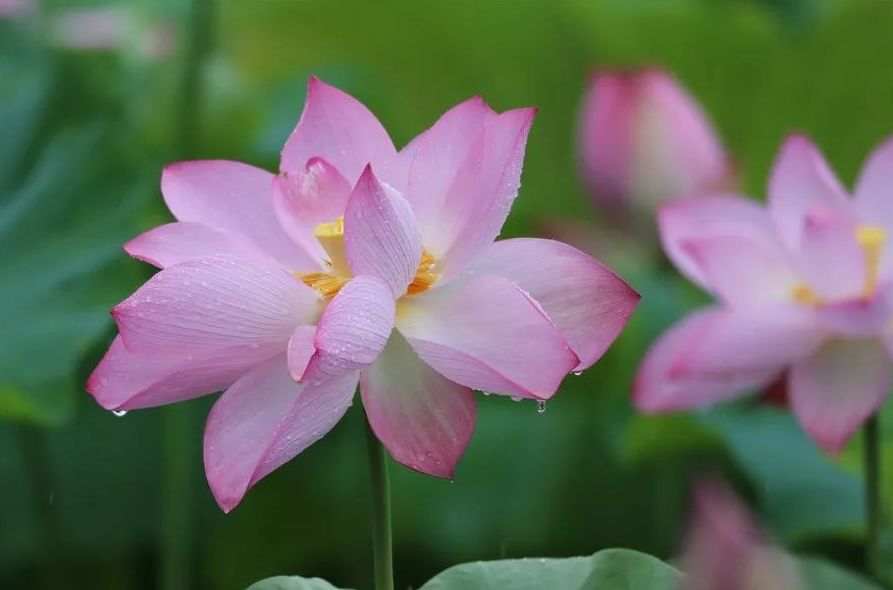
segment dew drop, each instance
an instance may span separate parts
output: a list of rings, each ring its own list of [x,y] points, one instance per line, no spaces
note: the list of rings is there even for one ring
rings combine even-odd
[[[522,399],[522,397],[518,396],[512,396],[511,399],[515,402],[520,402]]]
[[[583,372],[582,370],[575,370],[574,372],[573,370],[573,375],[576,376],[580,376],[584,373]]]
[[[115,417],[122,417],[126,415],[128,411],[124,410],[113,410],[112,413]]]
[[[482,390],[481,392],[484,396],[488,396],[492,395],[492,392]]]
[[[537,411],[540,415],[541,414],[545,413],[546,409],[546,401],[544,400],[538,400],[537,403]]]

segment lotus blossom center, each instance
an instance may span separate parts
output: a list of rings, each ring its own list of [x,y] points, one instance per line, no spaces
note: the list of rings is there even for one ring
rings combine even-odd
[[[865,276],[862,294],[865,297],[872,297],[877,287],[879,279],[879,270],[881,257],[887,236],[883,228],[872,225],[861,225],[856,228],[855,237],[865,256]],[[799,283],[792,291],[792,297],[795,302],[813,306],[823,304],[822,300],[807,284]]]
[[[352,277],[345,253],[343,216],[334,221],[317,225],[313,233],[327,254],[325,271],[310,273],[293,273],[298,279],[318,292],[325,299],[332,299]],[[440,275],[433,270],[438,259],[427,250],[423,250],[416,273],[408,287],[405,295],[413,295],[425,292],[438,280]]]

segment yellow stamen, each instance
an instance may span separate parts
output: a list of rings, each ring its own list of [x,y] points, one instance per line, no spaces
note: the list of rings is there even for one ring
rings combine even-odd
[[[407,295],[413,295],[426,291],[438,280],[440,275],[436,273],[432,270],[436,263],[436,258],[427,251],[423,251],[416,274],[407,289]]]
[[[335,296],[349,279],[344,277],[322,272],[317,272],[308,274],[292,273],[301,281],[308,286],[316,290],[323,298],[329,299]]]
[[[880,261],[882,252],[886,239],[886,233],[884,229],[877,226],[868,225],[858,226],[856,233],[856,238],[859,244],[865,253],[866,265],[866,272],[864,290],[865,297],[873,294],[877,286]]]
[[[821,301],[817,294],[810,289],[807,285],[800,283],[794,287],[791,294],[794,301],[801,304],[814,306],[821,304]]]

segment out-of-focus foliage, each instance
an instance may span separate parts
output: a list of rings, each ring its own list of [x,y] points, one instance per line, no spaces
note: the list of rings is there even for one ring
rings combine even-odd
[[[812,134],[843,177],[850,182],[867,150],[893,131],[893,4],[885,0],[736,2],[729,0],[571,0],[512,2],[506,0],[290,2],[217,1],[216,51],[207,64],[200,157],[237,159],[274,169],[282,143],[300,112],[306,76],[316,74],[368,103],[402,144],[457,101],[479,93],[498,109],[535,104],[540,110],[531,134],[522,190],[503,235],[531,234],[563,223],[598,218],[579,186],[573,152],[576,113],[588,73],[592,68],[658,63],[673,71],[703,103],[733,154],[748,192],[760,198],[775,149],[792,128]],[[0,588],[30,588],[54,575],[73,587],[150,588],[157,582],[163,473],[161,411],[147,410],[116,418],[96,407],[81,386],[113,334],[108,310],[151,272],[118,249],[128,237],[167,218],[157,188],[161,165],[179,154],[178,79],[187,42],[180,36],[173,55],[153,62],[133,51],[76,52],[49,43],[52,15],[75,2],[43,2],[38,17],[0,24],[0,413]],[[816,452],[793,423],[775,410],[753,411],[748,404],[692,416],[640,417],[630,409],[628,393],[637,362],[654,335],[703,299],[671,270],[654,263],[628,264],[620,251],[621,271],[645,297],[628,330],[595,368],[568,380],[543,415],[531,404],[481,397],[478,429],[452,483],[392,468],[398,584],[417,586],[454,563],[509,557],[586,555],[606,547],[623,546],[669,558],[676,552],[692,475],[719,470],[738,484],[767,522],[788,543],[858,567],[862,509],[858,443],[838,463]],[[357,403],[333,433],[255,488],[235,512],[225,517],[216,508],[197,469],[188,503],[195,531],[188,588],[241,589],[256,580],[282,573],[323,576],[339,587],[369,587],[371,556],[362,408]],[[189,2],[136,3],[141,21],[171,19],[184,31]],[[200,422],[212,400],[191,401],[195,436],[181,453],[200,465]],[[43,431],[17,423],[21,418],[56,425]]]

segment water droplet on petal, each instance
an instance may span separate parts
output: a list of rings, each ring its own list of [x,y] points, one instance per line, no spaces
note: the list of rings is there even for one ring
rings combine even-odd
[[[520,396],[512,396],[511,399],[515,402],[520,402],[523,398]]]
[[[546,409],[546,401],[544,400],[538,400],[537,403],[537,411],[540,415],[541,414],[545,413]]]
[[[488,396],[492,395],[492,392],[482,390],[481,392],[484,396]]]
[[[126,415],[128,411],[124,410],[113,410],[112,413],[115,417],[122,417]]]
[[[582,370],[575,370],[574,372],[573,370],[573,375],[576,376],[580,376],[584,373],[583,372]]]

